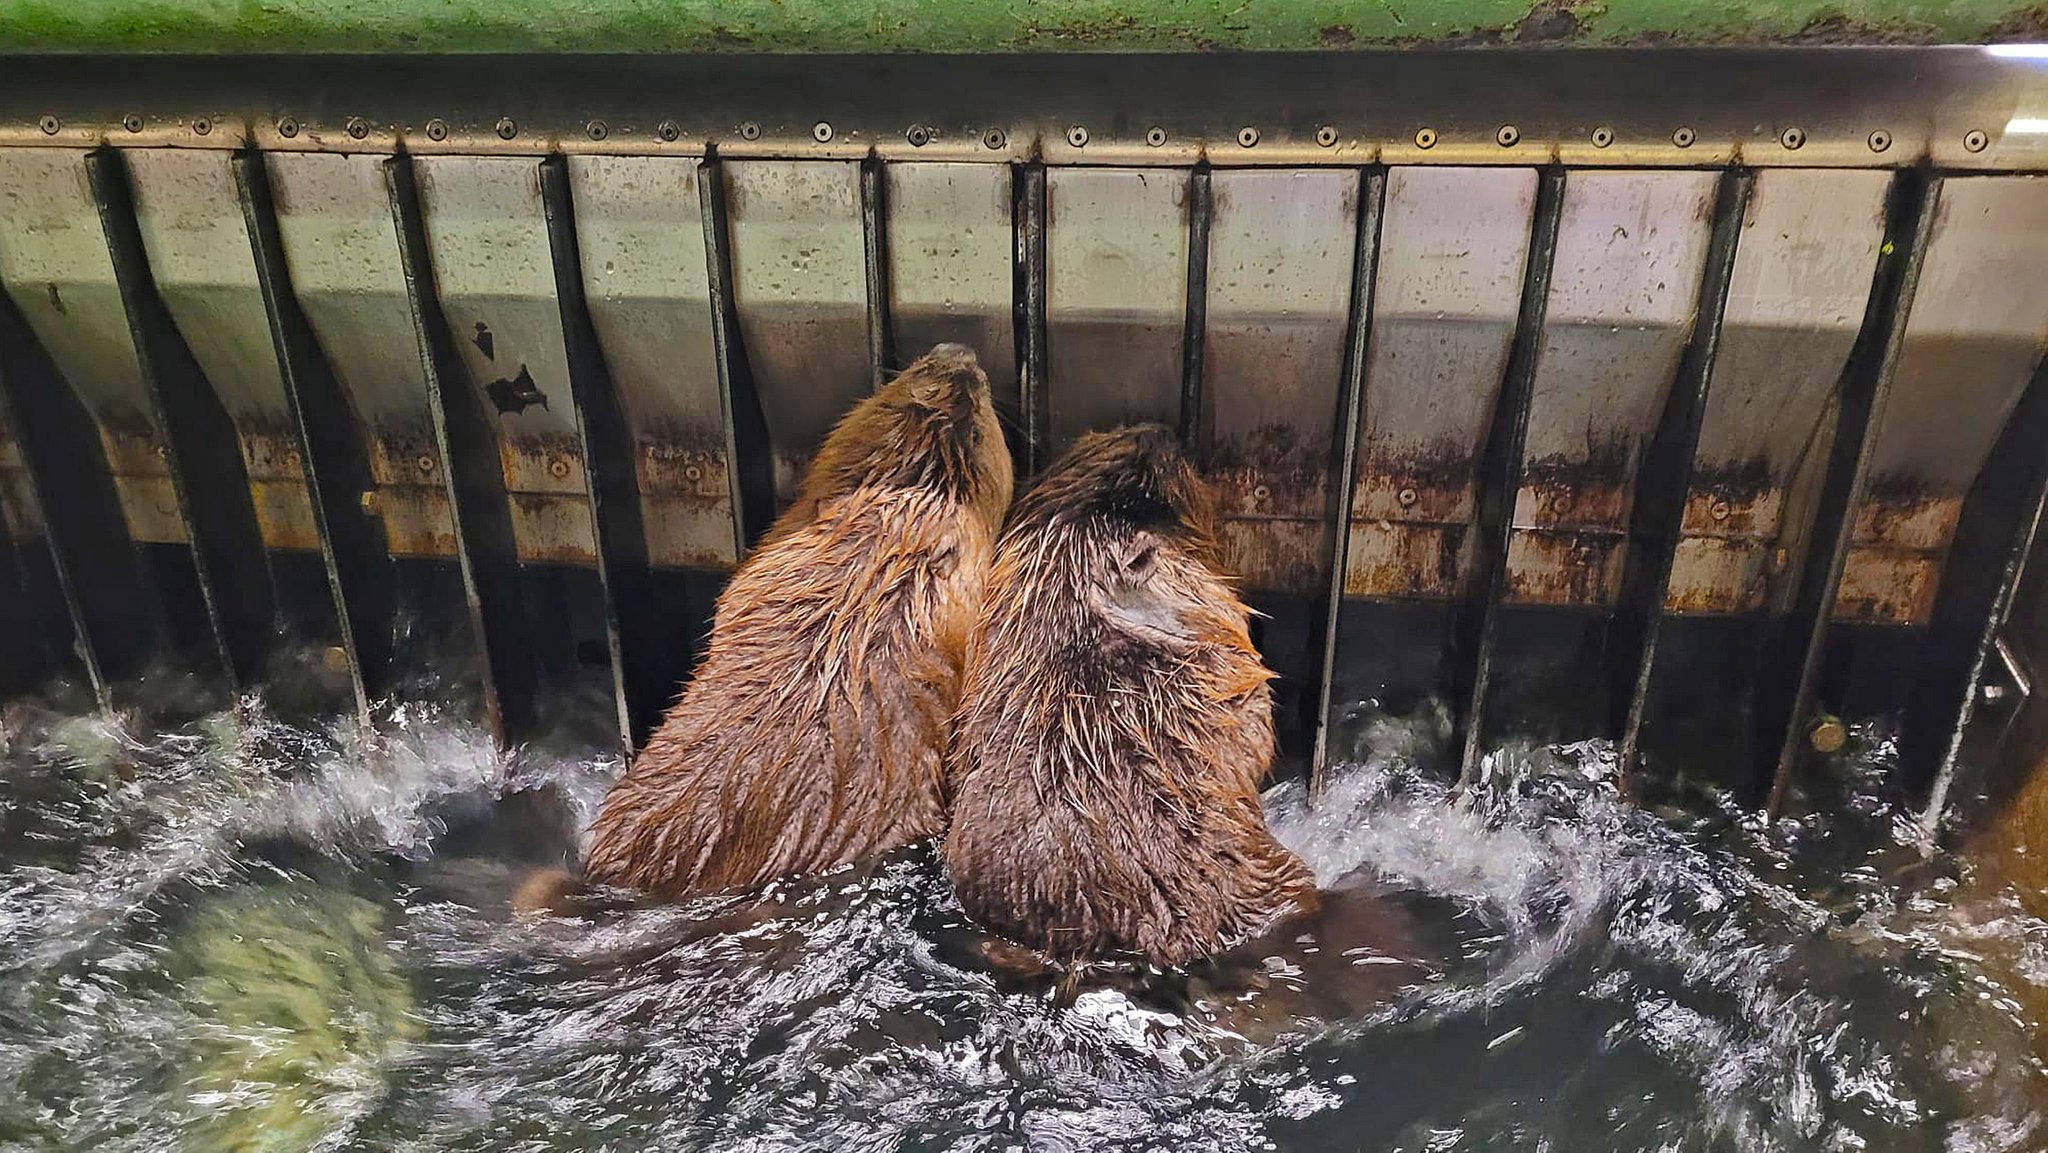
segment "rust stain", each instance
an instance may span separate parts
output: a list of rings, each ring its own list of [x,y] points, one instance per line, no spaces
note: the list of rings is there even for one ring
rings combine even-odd
[[[1470,578],[1469,524],[1423,524],[1378,520],[1352,523],[1345,582],[1346,596],[1367,597],[1446,599],[1460,595]]]
[[[1626,545],[1625,535],[1602,532],[1538,529],[1518,529],[1510,536],[1505,599],[1511,603],[1566,606],[1611,606],[1618,595],[1622,562]]]
[[[1515,507],[1515,523],[1522,527],[1603,529],[1625,531],[1633,488],[1636,438],[1630,437],[1606,437],[1593,441],[1584,457],[1551,455],[1527,462]]]
[[[1945,558],[1916,551],[1852,547],[1845,562],[1834,610],[1836,619],[1915,625],[1928,623]]]
[[[1245,586],[1259,590],[1309,594],[1326,590],[1329,541],[1326,524],[1319,519],[1225,518],[1222,527],[1221,540],[1224,568],[1238,577]]]
[[[1774,584],[1788,570],[1789,555],[1768,540],[1704,536],[1682,537],[1675,552],[1665,603],[1666,612],[1678,614],[1737,614],[1760,610],[1768,604]]]
[[[500,438],[500,451],[506,485],[510,491],[533,493],[586,493],[582,444],[576,436],[558,434],[506,436]]]

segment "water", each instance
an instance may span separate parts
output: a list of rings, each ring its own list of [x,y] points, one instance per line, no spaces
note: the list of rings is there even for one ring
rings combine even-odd
[[[1168,1149],[1996,1151],[2042,1148],[2048,1097],[2033,1006],[2048,1004],[2048,925],[2024,913],[2015,894],[1949,857],[1925,858],[1880,788],[1890,745],[1865,730],[1839,808],[1772,827],[1702,794],[1685,811],[1649,812],[1616,798],[1609,750],[1595,743],[1496,751],[1483,789],[1458,799],[1429,771],[1442,721],[1365,716],[1364,738],[1313,808],[1292,784],[1268,797],[1276,827],[1325,880],[1370,875],[1409,921],[1423,965],[1383,1003],[1253,1031],[1211,1002],[1178,1003],[1125,984],[1084,987],[1070,1002],[986,963],[927,852],[740,901],[522,924],[503,911],[511,886],[571,843],[618,767],[575,723],[503,760],[480,731],[420,706],[384,710],[375,740],[256,718],[245,732],[218,714],[154,735],[17,703],[0,716],[0,1147],[69,1150],[829,1150]],[[1284,1009],[1303,956],[1279,955],[1264,1001]]]

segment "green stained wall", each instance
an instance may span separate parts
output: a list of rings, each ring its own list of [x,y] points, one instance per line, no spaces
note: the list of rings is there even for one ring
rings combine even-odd
[[[834,51],[838,52],[1100,50],[1295,50],[1440,43],[1863,43],[2025,40],[2048,34],[2048,3],[2023,4],[2008,0],[1838,0],[1146,0],[0,0],[0,52],[115,51],[277,53]]]

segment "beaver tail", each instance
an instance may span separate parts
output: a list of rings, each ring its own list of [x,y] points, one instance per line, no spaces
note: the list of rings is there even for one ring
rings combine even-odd
[[[572,917],[580,914],[579,899],[585,891],[581,880],[566,869],[555,867],[537,870],[523,881],[512,897],[511,906],[515,916],[526,917],[545,915]]]

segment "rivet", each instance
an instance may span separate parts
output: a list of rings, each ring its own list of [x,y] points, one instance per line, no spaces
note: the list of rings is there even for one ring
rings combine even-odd
[[[1968,152],[1976,153],[1984,151],[1988,145],[1988,135],[1982,130],[1973,129],[1964,136],[1964,147]]]
[[[286,138],[293,138],[297,136],[300,130],[300,124],[293,118],[288,116],[280,118],[277,122],[277,129],[280,135]]]
[[[1563,514],[1569,512],[1573,506],[1573,495],[1571,489],[1564,487],[1560,487],[1552,495],[1550,504],[1553,512],[1557,514]]]
[[[1157,147],[1163,146],[1167,139],[1167,134],[1163,127],[1153,126],[1146,133],[1146,142],[1148,146]]]
[[[983,134],[982,141],[985,147],[992,150],[999,150],[1005,147],[1007,140],[1006,132],[999,128],[990,128]]]
[[[1802,147],[1806,140],[1806,135],[1802,129],[1797,127],[1789,127],[1784,129],[1779,138],[1782,146],[1788,150],[1796,150]]]
[[[1690,127],[1680,127],[1672,133],[1672,143],[1679,148],[1687,148],[1693,145],[1697,138],[1695,130]]]
[[[1414,506],[1419,501],[1419,493],[1414,487],[1404,487],[1398,491],[1397,496],[1398,503],[1405,508]]]
[[[586,132],[592,141],[603,141],[608,135],[608,125],[602,119],[593,119],[586,124]]]
[[[1519,130],[1515,125],[1507,124],[1501,126],[1496,133],[1496,142],[1503,147],[1512,147],[1520,140]]]
[[[1324,125],[1318,128],[1315,137],[1317,144],[1322,147],[1332,147],[1337,142],[1338,134],[1334,126]]]
[[[1271,495],[1270,487],[1264,484],[1261,484],[1254,487],[1252,494],[1255,501],[1264,502],[1270,499]]]
[[[1070,145],[1076,148],[1085,147],[1089,139],[1089,134],[1085,126],[1075,125],[1069,128],[1067,132],[1067,139]]]
[[[347,135],[354,139],[361,140],[367,136],[369,129],[367,122],[358,117],[349,119],[346,125]]]
[[[551,475],[558,479],[566,478],[570,473],[570,467],[567,462],[559,459],[549,461],[548,468]]]
[[[445,140],[450,132],[446,121],[439,118],[429,119],[425,127],[425,133],[429,139],[437,142]]]
[[[1808,733],[1809,744],[1815,751],[1826,754],[1838,751],[1846,744],[1847,732],[1845,725],[1836,717],[1824,714],[1816,718],[1810,727]]]
[[[1710,507],[1710,517],[1717,522],[1728,520],[1732,513],[1732,508],[1729,502],[1724,500],[1715,500]]]
[[[57,117],[50,115],[43,115],[39,121],[39,126],[45,135],[54,135],[59,131],[61,124]]]
[[[327,670],[334,673],[345,672],[349,666],[348,656],[346,650],[339,646],[328,646],[322,652],[322,663]]]
[[[438,465],[435,458],[429,455],[420,455],[415,462],[416,466],[422,473],[433,473]]]
[[[1425,127],[1417,131],[1414,136],[1414,142],[1421,149],[1431,149],[1438,140],[1438,133],[1432,128]]]
[[[742,123],[739,127],[739,134],[743,140],[752,141],[758,140],[761,135],[761,128],[757,122],[748,121]],[[826,135],[823,139],[829,139],[829,128]]]
[[[931,141],[931,131],[928,127],[921,125],[912,125],[906,131],[906,139],[914,147],[922,147]]]
[[[132,112],[123,116],[121,122],[124,128],[131,133],[140,132],[144,123],[142,117],[138,114]]]
[[[1887,151],[1892,145],[1892,136],[1887,130],[1879,129],[1870,133],[1867,139],[1868,146],[1874,152],[1881,153]]]
[[[1614,141],[1614,130],[1610,127],[1605,125],[1594,128],[1591,135],[1592,142],[1596,148],[1608,148]]]
[[[199,135],[206,135],[210,133],[212,126],[211,120],[207,118],[202,117],[195,119],[192,123],[192,128],[195,133]]]
[[[702,468],[696,465],[690,465],[683,468],[683,473],[686,480],[694,484],[702,479]]]
[[[831,141],[834,136],[834,130],[831,124],[825,121],[819,121],[812,127],[812,135],[817,142],[824,143]]]
[[[679,125],[674,120],[665,120],[657,126],[657,134],[660,139],[667,142],[672,142],[678,139],[680,135]]]
[[[1255,146],[1261,137],[1257,127],[1245,126],[1238,131],[1237,140],[1241,147],[1249,148]]]
[[[509,141],[517,135],[518,131],[515,121],[509,117],[501,117],[496,123],[495,128],[496,134],[502,139]]]

